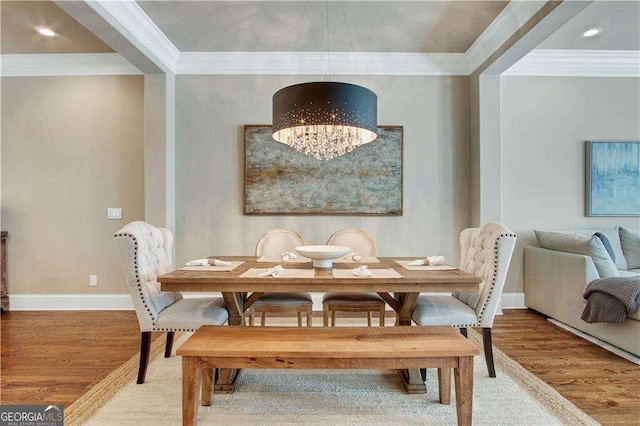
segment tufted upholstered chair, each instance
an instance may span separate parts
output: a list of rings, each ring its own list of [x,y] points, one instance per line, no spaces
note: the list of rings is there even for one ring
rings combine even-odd
[[[450,296],[431,295],[420,296],[412,316],[413,321],[422,326],[449,325],[459,328],[463,335],[467,336],[467,327],[482,327],[485,358],[490,377],[496,377],[492,351],[491,330],[504,285],[517,236],[501,224],[488,223],[478,228],[469,228],[462,231],[460,235],[461,260],[459,269],[483,278],[478,293],[454,293]]]
[[[378,312],[379,316],[380,326],[384,326],[384,320],[386,304],[376,293],[326,293],[323,298],[323,325],[326,327],[329,323],[329,316],[331,313],[331,325],[335,327],[335,320],[336,312],[365,312],[367,315],[368,326],[372,326],[371,312]],[[327,242],[328,245],[337,245],[350,247],[352,251],[363,257],[371,257],[376,256],[376,247],[372,238],[362,230],[353,228],[346,228],[336,232],[330,236]]]
[[[264,293],[249,309],[249,325],[254,325],[256,312],[261,314],[261,325],[265,326],[267,313],[285,313],[292,312],[297,314],[298,322],[298,326],[302,326],[302,314],[305,313],[307,320],[307,326],[312,326],[313,301],[310,293]],[[256,247],[256,257],[266,256],[280,258],[283,253],[288,252],[295,252],[295,247],[306,245],[305,241],[300,234],[292,230],[281,228],[269,230],[259,240]]]
[[[164,292],[160,290],[160,285],[157,281],[157,277],[173,270],[172,263],[169,256],[172,251],[173,239],[172,233],[168,229],[157,228],[140,220],[128,224],[114,235],[116,246],[121,259],[127,283],[133,302],[141,330],[141,351],[137,384],[144,383],[149,357],[152,332],[167,332],[165,356],[170,358],[175,331],[194,331],[203,325],[221,325],[227,322],[228,314],[223,298],[197,298],[183,299],[182,294],[178,292]]]

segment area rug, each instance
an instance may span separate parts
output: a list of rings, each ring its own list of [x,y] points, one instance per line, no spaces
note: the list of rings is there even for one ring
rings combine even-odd
[[[203,425],[217,423],[234,425],[311,424],[323,425],[350,424],[367,425],[456,424],[455,392],[452,388],[452,404],[447,406],[437,403],[437,384],[435,370],[429,369],[427,381],[428,394],[409,395],[405,392],[397,372],[373,370],[245,370],[238,381],[234,394],[214,394],[212,407],[199,407],[198,423]],[[477,425],[592,425],[597,423],[550,387],[494,347],[494,356],[498,372],[498,378],[488,378],[484,357],[476,356],[474,374],[473,422]],[[82,398],[66,410],[68,424],[111,425],[175,425],[181,423],[181,358],[174,356],[170,358],[159,358],[149,366],[145,385],[137,385],[132,381],[105,403],[94,394]],[[481,337],[470,329],[469,338],[481,347]],[[185,335],[178,339],[176,347],[189,336]]]
[[[548,317],[548,321],[561,328],[574,334],[599,346],[615,354],[636,364],[640,365],[640,357],[636,356],[629,352],[612,345],[597,338],[574,328],[568,325],[554,319]]]

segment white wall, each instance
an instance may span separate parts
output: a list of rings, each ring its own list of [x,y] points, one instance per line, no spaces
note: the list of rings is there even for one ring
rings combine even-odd
[[[585,140],[640,140],[640,78],[628,78],[505,77],[501,77],[502,201],[502,222],[519,236],[505,292],[523,292],[523,246],[537,245],[533,229],[560,229],[610,227],[621,225],[634,228],[640,227],[640,217],[585,217]]]
[[[217,254],[253,255],[257,240],[265,232],[274,227],[287,227],[299,231],[309,243],[324,243],[331,233],[343,227],[360,227],[376,239],[379,255],[391,256],[444,254],[453,263],[458,263],[458,233],[469,224],[469,79],[465,77],[409,77],[363,76],[361,82],[355,77],[335,78],[335,80],[362,84],[378,94],[378,123],[382,125],[404,125],[404,215],[399,217],[299,216],[246,216],[242,215],[243,195],[243,124],[271,124],[271,105],[273,92],[287,85],[310,80],[310,76],[177,76],[176,81],[176,232],[177,261]]]

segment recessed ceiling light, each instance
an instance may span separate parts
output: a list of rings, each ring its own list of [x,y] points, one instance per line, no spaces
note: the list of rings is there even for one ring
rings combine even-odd
[[[36,27],[36,31],[40,34],[49,37],[53,37],[57,36],[57,33],[50,29],[45,27]]]
[[[581,33],[581,37],[586,38],[593,37],[598,35],[603,32],[603,29],[599,27],[594,27],[588,29]]]

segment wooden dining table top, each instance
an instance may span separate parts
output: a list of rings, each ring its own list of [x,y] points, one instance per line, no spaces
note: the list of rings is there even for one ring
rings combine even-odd
[[[243,273],[252,268],[270,268],[280,264],[285,269],[314,269],[311,262],[270,263],[266,262],[258,262],[255,256],[215,256],[216,259],[230,261],[243,261],[243,263],[231,271],[220,272],[216,271],[184,270],[178,269],[158,277],[162,291],[213,292],[404,292],[477,292],[481,281],[479,277],[457,269],[445,270],[408,270],[395,261],[414,259],[409,257],[377,257],[380,262],[370,263],[334,263],[333,269],[352,269],[364,264],[373,271],[377,269],[394,269],[402,278],[378,278],[374,277],[362,278],[335,278],[330,269],[315,269],[314,277],[266,277],[254,278],[240,277]]]

